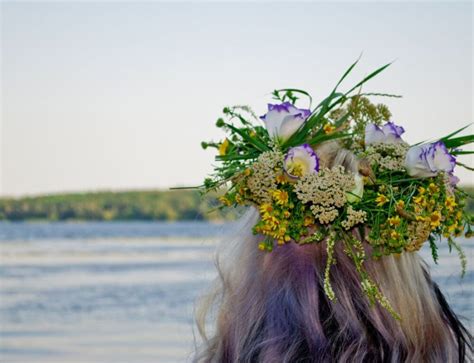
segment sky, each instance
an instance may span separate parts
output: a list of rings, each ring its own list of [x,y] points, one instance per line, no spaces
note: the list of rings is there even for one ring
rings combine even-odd
[[[199,185],[212,168],[214,152],[200,149],[201,140],[220,140],[224,135],[214,125],[224,106],[238,104],[251,106],[257,114],[264,114],[272,89],[292,87],[306,89],[317,101],[328,94],[346,68],[362,54],[359,66],[341,89],[348,88],[380,65],[395,61],[390,67],[367,85],[365,90],[401,94],[402,99],[375,99],[390,106],[395,122],[406,128],[405,139],[411,143],[442,136],[473,121],[473,7],[472,3],[279,3],[253,3],[63,2],[5,2],[1,2],[1,97],[0,196],[16,196],[75,191],[146,189]],[[465,185],[474,182],[467,172],[458,170]]]

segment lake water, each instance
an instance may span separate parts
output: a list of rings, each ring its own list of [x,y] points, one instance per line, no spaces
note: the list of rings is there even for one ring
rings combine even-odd
[[[215,275],[212,256],[216,239],[225,234],[229,226],[200,222],[172,223],[134,222],[72,223],[0,223],[0,362],[188,362],[193,349],[193,304],[197,296],[201,294]],[[460,268],[456,253],[449,254],[446,248],[440,250],[441,266],[432,265],[432,272],[456,312],[472,320],[474,276],[472,265],[473,241],[461,240],[468,258],[468,271],[464,279],[459,278]],[[425,249],[420,252],[430,262],[429,250]]]

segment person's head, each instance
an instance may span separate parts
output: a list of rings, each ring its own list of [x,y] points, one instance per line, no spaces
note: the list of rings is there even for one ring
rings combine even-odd
[[[260,236],[256,236],[250,231],[259,218],[258,211],[252,207],[242,219],[236,238],[223,241],[217,260],[218,275],[212,292],[202,300],[197,312],[198,329],[204,341],[196,357],[196,361],[205,362],[442,362],[464,361],[467,347],[470,352],[470,336],[446,302],[438,287],[431,279],[427,267],[415,251],[365,261],[365,269],[402,319],[398,320],[377,303],[372,305],[361,287],[361,281],[353,262],[345,253],[343,244],[336,240],[334,253],[337,263],[330,268],[332,286],[336,299],[332,300],[327,297],[324,286],[327,255],[326,240],[317,243],[299,244],[292,241],[276,248],[271,252],[256,250]],[[360,167],[358,159],[351,153],[328,142],[317,150],[323,164],[327,166],[341,165],[354,173]],[[210,320],[215,322],[210,336],[206,335],[206,325]],[[370,244],[363,240],[364,248],[370,253]]]

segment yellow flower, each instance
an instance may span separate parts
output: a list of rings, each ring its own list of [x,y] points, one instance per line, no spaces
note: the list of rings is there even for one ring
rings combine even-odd
[[[430,183],[428,187],[428,189],[430,192],[431,193],[437,193],[439,192],[439,188],[436,184],[432,183]]]
[[[399,200],[396,204],[396,207],[400,209],[403,209],[405,206],[405,202],[403,200]]]
[[[421,196],[414,197],[413,200],[416,205],[422,205],[422,206],[427,203],[426,202],[425,199],[423,195],[419,195]]]
[[[283,190],[274,190],[273,192],[272,190],[272,195],[277,204],[282,205],[282,206],[287,204],[288,203],[288,199],[289,197],[287,192]]]
[[[258,245],[259,250],[263,250],[261,251],[265,250],[266,246],[265,248],[265,243],[262,242],[258,244]]]
[[[451,234],[452,233],[456,231],[457,228],[458,230],[458,224],[456,221],[455,223],[449,226],[448,225],[448,230]]]
[[[267,215],[273,211],[273,208],[271,204],[265,203],[259,207],[259,212],[260,210],[261,215]]]
[[[245,177],[246,176],[250,176],[251,174],[251,170],[250,168],[246,168],[244,172]]]
[[[450,212],[453,212],[455,206],[456,208],[457,204],[454,197],[450,196],[451,197],[446,198],[445,205]]]
[[[227,150],[229,146],[229,142],[227,138],[220,144],[219,149],[219,155],[222,156],[226,155]]]
[[[224,196],[222,196],[218,198],[221,203],[227,206],[230,206],[232,204],[230,200],[226,197]]]
[[[304,219],[303,225],[306,227],[311,225],[314,224],[314,218],[310,216],[306,216]]]
[[[325,134],[330,134],[337,128],[329,123],[326,123],[323,128]]]
[[[286,183],[286,179],[284,175],[283,174],[279,174],[276,178],[276,182],[280,184],[284,184]]]
[[[389,224],[394,227],[399,226],[401,222],[401,220],[399,216],[394,216],[396,217],[392,217],[388,219]]]
[[[419,194],[421,195],[425,194],[426,190],[425,188],[420,186],[418,189]]]
[[[430,225],[432,228],[433,229],[437,227],[441,224],[441,213],[438,211],[434,211],[430,216]]]
[[[388,202],[389,200],[385,195],[378,193],[378,195],[376,199],[374,200],[377,202],[377,206],[382,206]]]
[[[283,214],[285,218],[289,218],[291,215],[292,214],[288,211],[286,209],[283,213]]]
[[[399,239],[400,235],[397,231],[392,230],[390,233],[390,237],[393,239]]]
[[[431,221],[431,219],[429,217],[419,216],[420,215],[416,216],[416,221],[423,222]]]

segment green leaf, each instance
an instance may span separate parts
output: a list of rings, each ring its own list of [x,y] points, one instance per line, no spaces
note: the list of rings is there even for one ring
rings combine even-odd
[[[474,154],[474,151],[470,151],[454,150],[456,151],[451,151],[451,154],[454,155],[465,155]]]
[[[449,148],[455,148],[472,143],[474,142],[474,135],[468,135],[460,137],[447,139],[448,140],[443,141],[446,147]]]
[[[308,144],[312,145],[316,145],[329,140],[338,139],[348,138],[352,136],[352,134],[340,133],[335,133],[331,134],[326,134],[317,136],[313,138],[308,141]]]
[[[279,92],[291,92],[303,94],[309,98],[309,107],[307,108],[311,108],[312,100],[312,99],[311,95],[307,92],[303,90],[294,88],[285,88],[283,89],[275,90],[273,95],[277,95],[278,98],[279,96]],[[276,94],[274,93],[276,92]]]
[[[473,124],[471,123],[467,125],[442,138],[440,140],[444,142],[446,141],[455,135],[461,132],[467,128],[471,125]]]
[[[428,240],[429,240],[429,244],[431,251],[432,256],[435,263],[436,264],[438,264],[438,258],[439,260],[438,252],[438,248],[436,245],[435,240],[431,235]]]
[[[242,160],[246,160],[255,159],[258,157],[259,153],[250,153],[252,154],[238,155],[240,154],[234,155],[231,154],[227,155],[217,155],[215,158],[215,160],[220,161],[227,161]]]
[[[389,63],[379,68],[370,74],[352,88],[347,92],[344,94],[346,95],[350,94],[353,91],[380,73],[392,64],[393,63]]]
[[[226,124],[227,127],[233,131],[238,134],[246,141],[257,149],[263,152],[264,151],[268,151],[269,147],[265,144],[257,139],[251,136],[242,130],[238,128],[237,128],[230,124]]]

